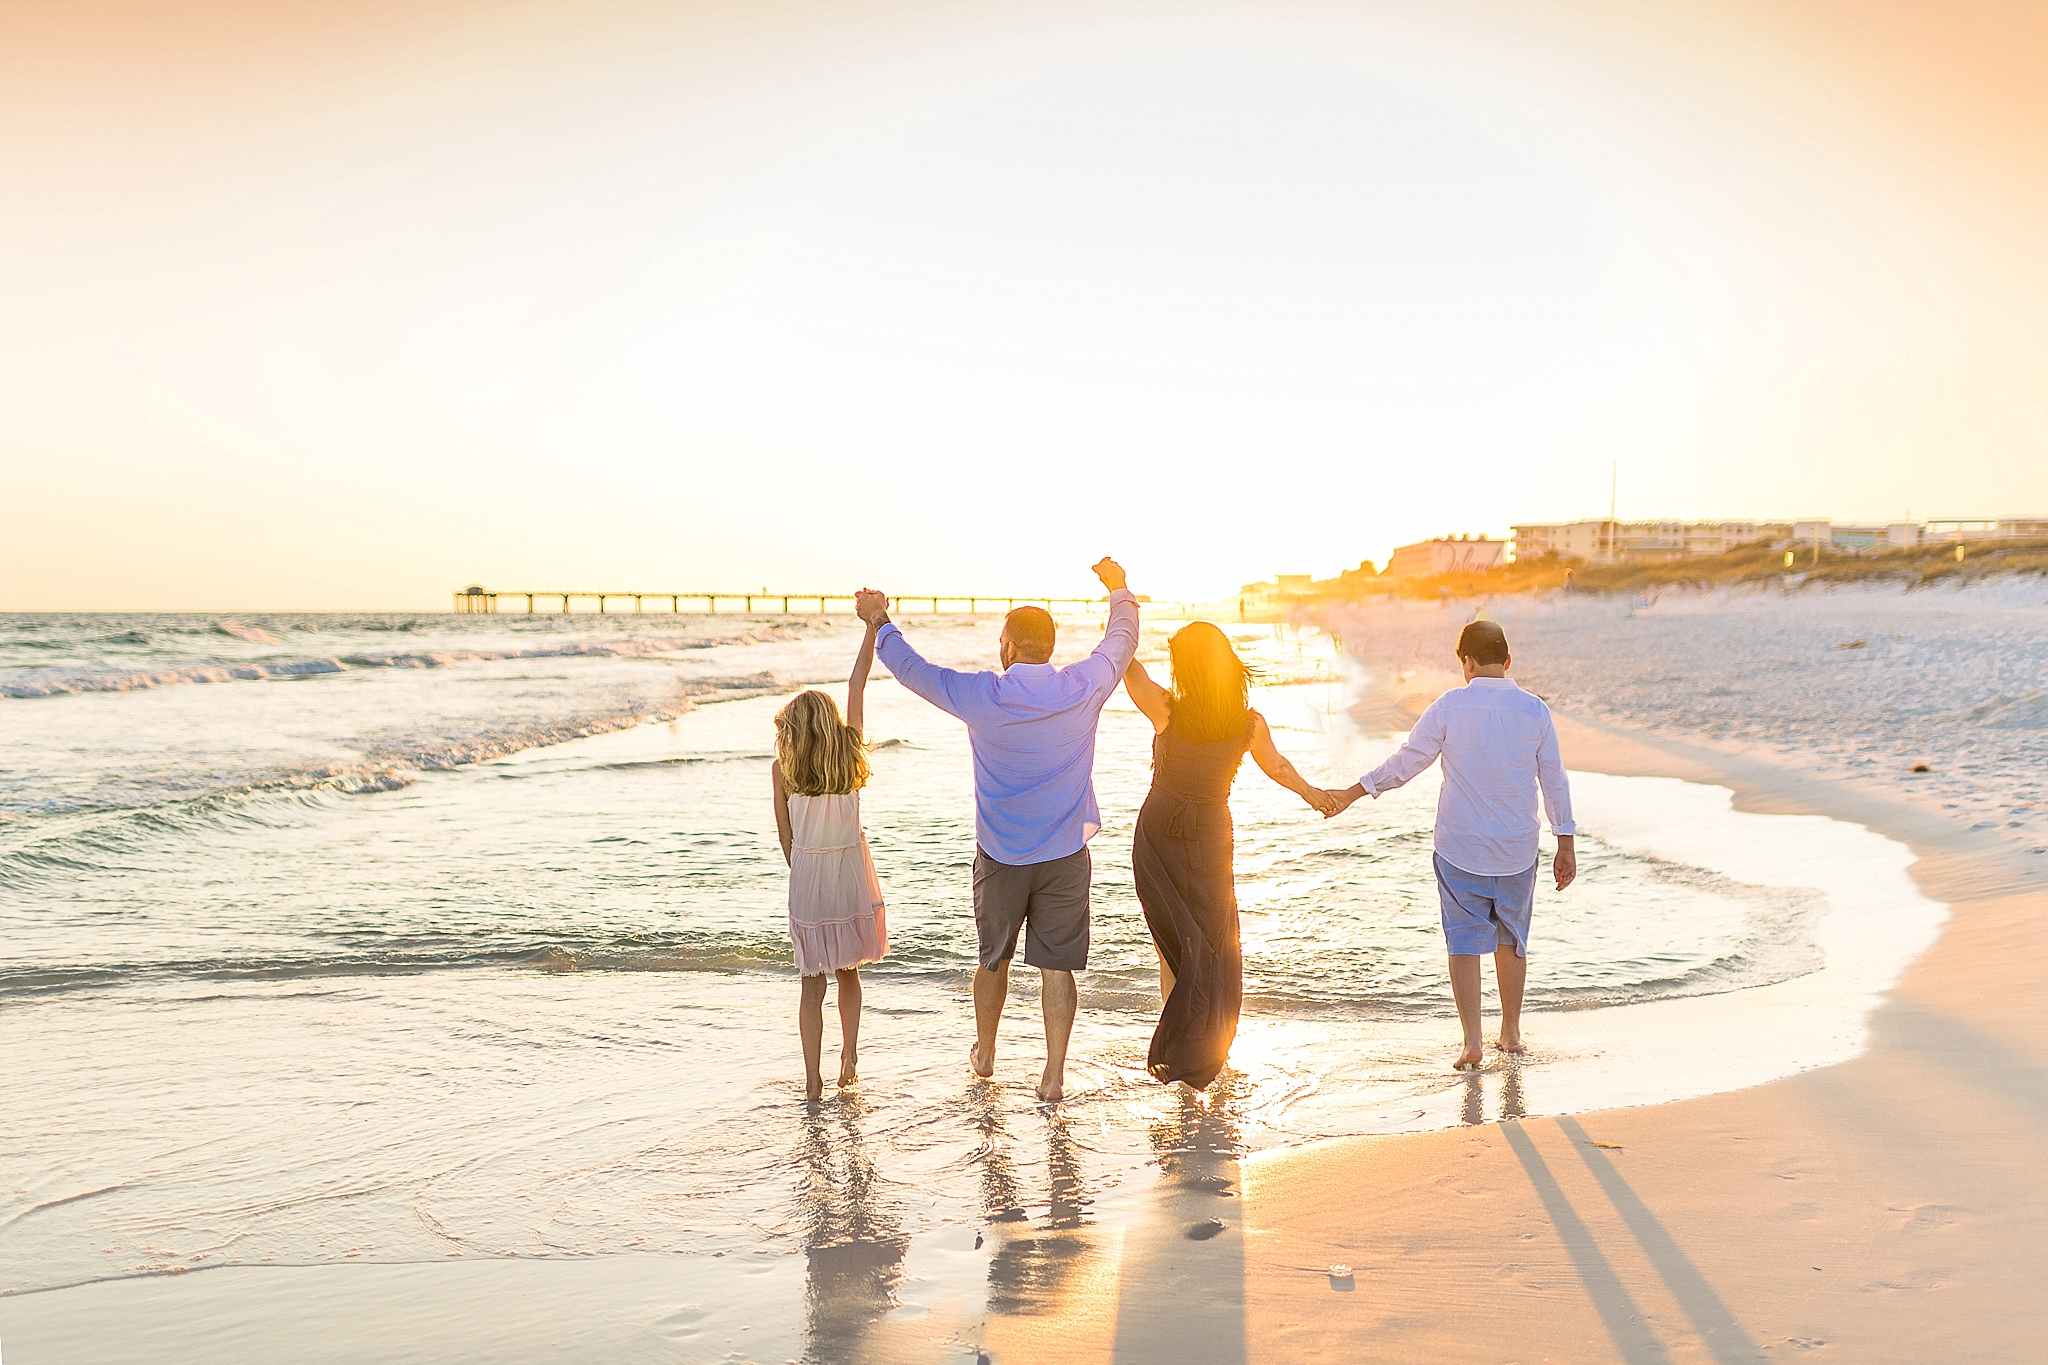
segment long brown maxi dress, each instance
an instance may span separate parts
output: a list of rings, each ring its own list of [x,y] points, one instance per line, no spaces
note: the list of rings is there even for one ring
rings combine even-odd
[[[1147,1067],[1156,1078],[1206,1089],[1224,1066],[1237,1029],[1242,996],[1242,959],[1234,881],[1234,828],[1227,801],[1235,773],[1250,744],[1255,718],[1249,714],[1244,734],[1234,739],[1194,743],[1181,737],[1172,723],[1154,738],[1153,784],[1137,820],[1133,849],[1135,886],[1151,934],[1175,981],[1150,1044]]]

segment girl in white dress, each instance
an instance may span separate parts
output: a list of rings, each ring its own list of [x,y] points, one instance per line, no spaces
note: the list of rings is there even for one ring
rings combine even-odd
[[[775,716],[777,757],[770,770],[779,840],[790,870],[789,926],[802,983],[799,1024],[806,1068],[806,1098],[822,1098],[821,1058],[824,1001],[829,973],[837,976],[842,1045],[839,1085],[846,1088],[857,1080],[857,1046],[862,994],[858,968],[887,954],[884,901],[860,821],[859,794],[870,774],[863,728],[863,693],[874,654],[876,627],[870,623],[849,681],[846,715],[843,721],[830,696],[812,689],[798,694]]]

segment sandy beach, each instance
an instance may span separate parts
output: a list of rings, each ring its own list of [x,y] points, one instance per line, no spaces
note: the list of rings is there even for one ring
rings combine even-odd
[[[1593,711],[1560,711],[1566,759],[1621,847],[1653,848],[1614,803],[1640,803],[1643,828],[1711,830],[1701,866],[1763,841],[1811,840],[1818,860],[1749,879],[1796,887],[1810,873],[1854,901],[1858,886],[1896,900],[1906,863],[1933,920],[1909,905],[1824,922],[1827,967],[1572,1009],[1569,995],[1529,1018],[1534,1053],[1465,1083],[1423,1078],[1445,1020],[1391,1016],[1363,1028],[1320,1006],[1249,1014],[1243,1072],[1201,1105],[1130,1079],[1143,1031],[1120,1014],[1085,1011],[1078,1043],[1091,1088],[1078,1102],[1043,1112],[1000,1088],[960,1093],[943,1044],[958,1031],[960,1004],[945,993],[878,1025],[902,1041],[879,1052],[864,1098],[828,1105],[806,1120],[783,1096],[787,1066],[773,989],[764,1000],[756,968],[673,960],[687,940],[648,965],[615,948],[562,975],[551,950],[479,976],[369,976],[306,995],[295,969],[191,994],[174,982],[118,988],[96,1028],[155,1018],[166,1080],[87,1048],[105,1063],[106,1116],[87,1120],[56,1074],[21,1073],[40,1109],[21,1152],[49,1167],[14,1195],[7,1232],[64,1258],[0,1285],[0,1337],[16,1359],[174,1362],[263,1355],[289,1346],[297,1359],[822,1361],[1762,1359],[1833,1348],[1847,1359],[2019,1359],[2038,1324],[2029,1231],[2040,1223],[2031,1121],[2046,1102],[2039,1032],[2042,857],[2000,774],[2024,757],[2027,731],[1958,737],[2014,749],[1989,759],[1960,815],[1944,799],[1973,780],[1829,765],[1872,720],[1851,714],[1804,746],[1832,702],[1828,688],[1866,686],[1831,647],[1842,613],[1885,604],[1839,603],[1806,629],[1813,662],[1787,664],[1771,634],[1785,627],[1739,603],[1684,630],[1739,657],[1793,670],[1794,695],[1750,700],[1779,708],[1777,748],[1672,720],[1726,685],[1726,673],[1667,689],[1660,730]],[[574,783],[606,821],[589,827],[602,858],[622,771],[706,774],[736,765],[674,762],[744,750],[749,700],[454,772],[427,805],[316,808],[317,829],[441,817],[503,789],[506,777]],[[1419,704],[1455,680],[1424,647],[1450,627],[1435,610],[1353,624],[1355,733],[1389,744]],[[1530,686],[1567,692],[1640,624],[1597,605],[1513,628],[1528,642]],[[1717,899],[1659,900],[1637,875],[1612,885],[1604,915],[1706,913]],[[308,1079],[216,1114],[217,1087],[270,1084],[279,1050],[302,1060]],[[1888,675],[1894,706],[1955,714],[1926,678]],[[1827,923],[1905,937],[1858,969],[1858,944]],[[1660,662],[1618,652],[1610,672],[1620,695]],[[1027,1058],[1035,1001],[1014,1002],[1010,1035]],[[146,1118],[130,1155],[107,1157],[132,1107]],[[426,1067],[445,1099],[406,1090],[399,1079]],[[145,1116],[180,1111],[200,1149]],[[451,1055],[432,1021],[447,1016],[468,1040]],[[950,772],[941,734],[908,730]],[[1985,651],[1990,673],[2012,670],[2011,649]],[[1867,846],[1868,882],[1839,865]]]
[[[1115,1306],[1083,1300],[1050,1317],[1005,1320],[989,1333],[999,1359],[1330,1361],[1738,1361],[1804,1358],[2011,1361],[2032,1358],[2048,1309],[2039,1293],[2043,1111],[2048,1111],[2043,870],[1992,834],[1957,831],[1899,802],[1685,743],[1562,717],[1560,731],[1574,767],[1617,774],[1670,776],[1732,787],[1741,810],[1828,815],[1885,831],[1916,849],[1915,879],[1955,913],[1936,947],[1916,962],[1873,1019],[1870,1049],[1857,1059],[1734,1093],[1675,1103],[1418,1134],[1341,1140],[1255,1157],[1221,1175],[1241,1181],[1242,1203],[1228,1209],[1202,1186],[1220,1172],[1198,1166],[1166,1176],[1150,1221],[1125,1235]],[[1189,1241],[1184,1230],[1220,1209],[1243,1243]],[[1147,1330],[1120,1326],[1135,1308]]]

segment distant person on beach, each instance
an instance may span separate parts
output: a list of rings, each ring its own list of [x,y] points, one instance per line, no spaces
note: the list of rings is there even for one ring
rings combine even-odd
[[[1443,767],[1433,857],[1453,991],[1464,1035],[1455,1069],[1476,1068],[1484,1062],[1480,956],[1494,954],[1502,1021],[1499,1046],[1510,1055],[1524,1052],[1520,1020],[1538,855],[1538,790],[1558,842],[1552,866],[1557,891],[1563,891],[1576,876],[1575,829],[1554,723],[1546,705],[1506,676],[1512,661],[1504,631],[1496,621],[1480,620],[1465,625],[1456,646],[1466,683],[1443,694],[1422,713],[1401,749],[1351,788],[1337,794],[1340,812],[1358,799],[1403,786],[1441,756]]]
[[[1234,828],[1228,800],[1236,771],[1248,751],[1265,774],[1326,815],[1340,810],[1338,795],[1310,785],[1277,749],[1263,715],[1248,706],[1251,674],[1222,630],[1205,620],[1187,624],[1170,638],[1171,688],[1162,687],[1134,660],[1123,678],[1131,699],[1154,726],[1153,779],[1137,821],[1132,856],[1136,890],[1160,960],[1162,1011],[1148,1051],[1147,1071],[1163,1082],[1181,1081],[1195,1089],[1207,1089],[1226,1063],[1238,1024],[1242,998],[1242,957],[1234,882]]]
[[[1073,973],[1087,966],[1091,933],[1089,898],[1092,868],[1087,844],[1101,825],[1091,774],[1099,713],[1136,653],[1140,613],[1121,566],[1106,558],[1093,567],[1109,594],[1109,616],[1103,639],[1087,658],[1063,669],[1051,666],[1057,628],[1049,612],[1034,606],[1010,611],[999,638],[1000,671],[962,672],[933,665],[920,656],[887,617],[888,597],[865,588],[856,596],[856,610],[877,634],[879,656],[901,685],[966,723],[973,755],[977,838],[973,875],[973,906],[978,938],[978,965],[972,981],[977,1037],[968,1054],[972,1071],[984,1079],[994,1075],[997,1034],[1020,931],[1026,965],[1040,969],[1047,1060],[1035,1092],[1046,1101],[1063,1099],[1066,1052],[1079,999]]]
[[[827,974],[837,975],[842,1044],[839,1087],[855,1084],[862,991],[859,967],[884,957],[888,949],[884,900],[860,819],[860,792],[870,775],[864,732],[864,690],[875,653],[877,625],[869,623],[849,680],[844,721],[828,695],[812,689],[799,693],[775,716],[777,756],[770,771],[779,842],[789,868],[789,926],[801,982],[799,1029],[806,1070],[806,1099],[822,1098],[821,1054]]]

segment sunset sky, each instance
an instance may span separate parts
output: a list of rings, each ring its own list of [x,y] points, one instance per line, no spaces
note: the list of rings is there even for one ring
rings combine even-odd
[[[2048,512],[2048,4],[1874,0],[1107,4],[319,0],[264,4],[0,0],[0,609],[437,608],[465,581],[504,587],[1083,592],[1096,556],[1117,553],[1141,592],[1205,598],[1279,571],[1330,574],[1412,539],[1605,513],[1616,460],[1622,517],[1824,516],[1864,520]]]

